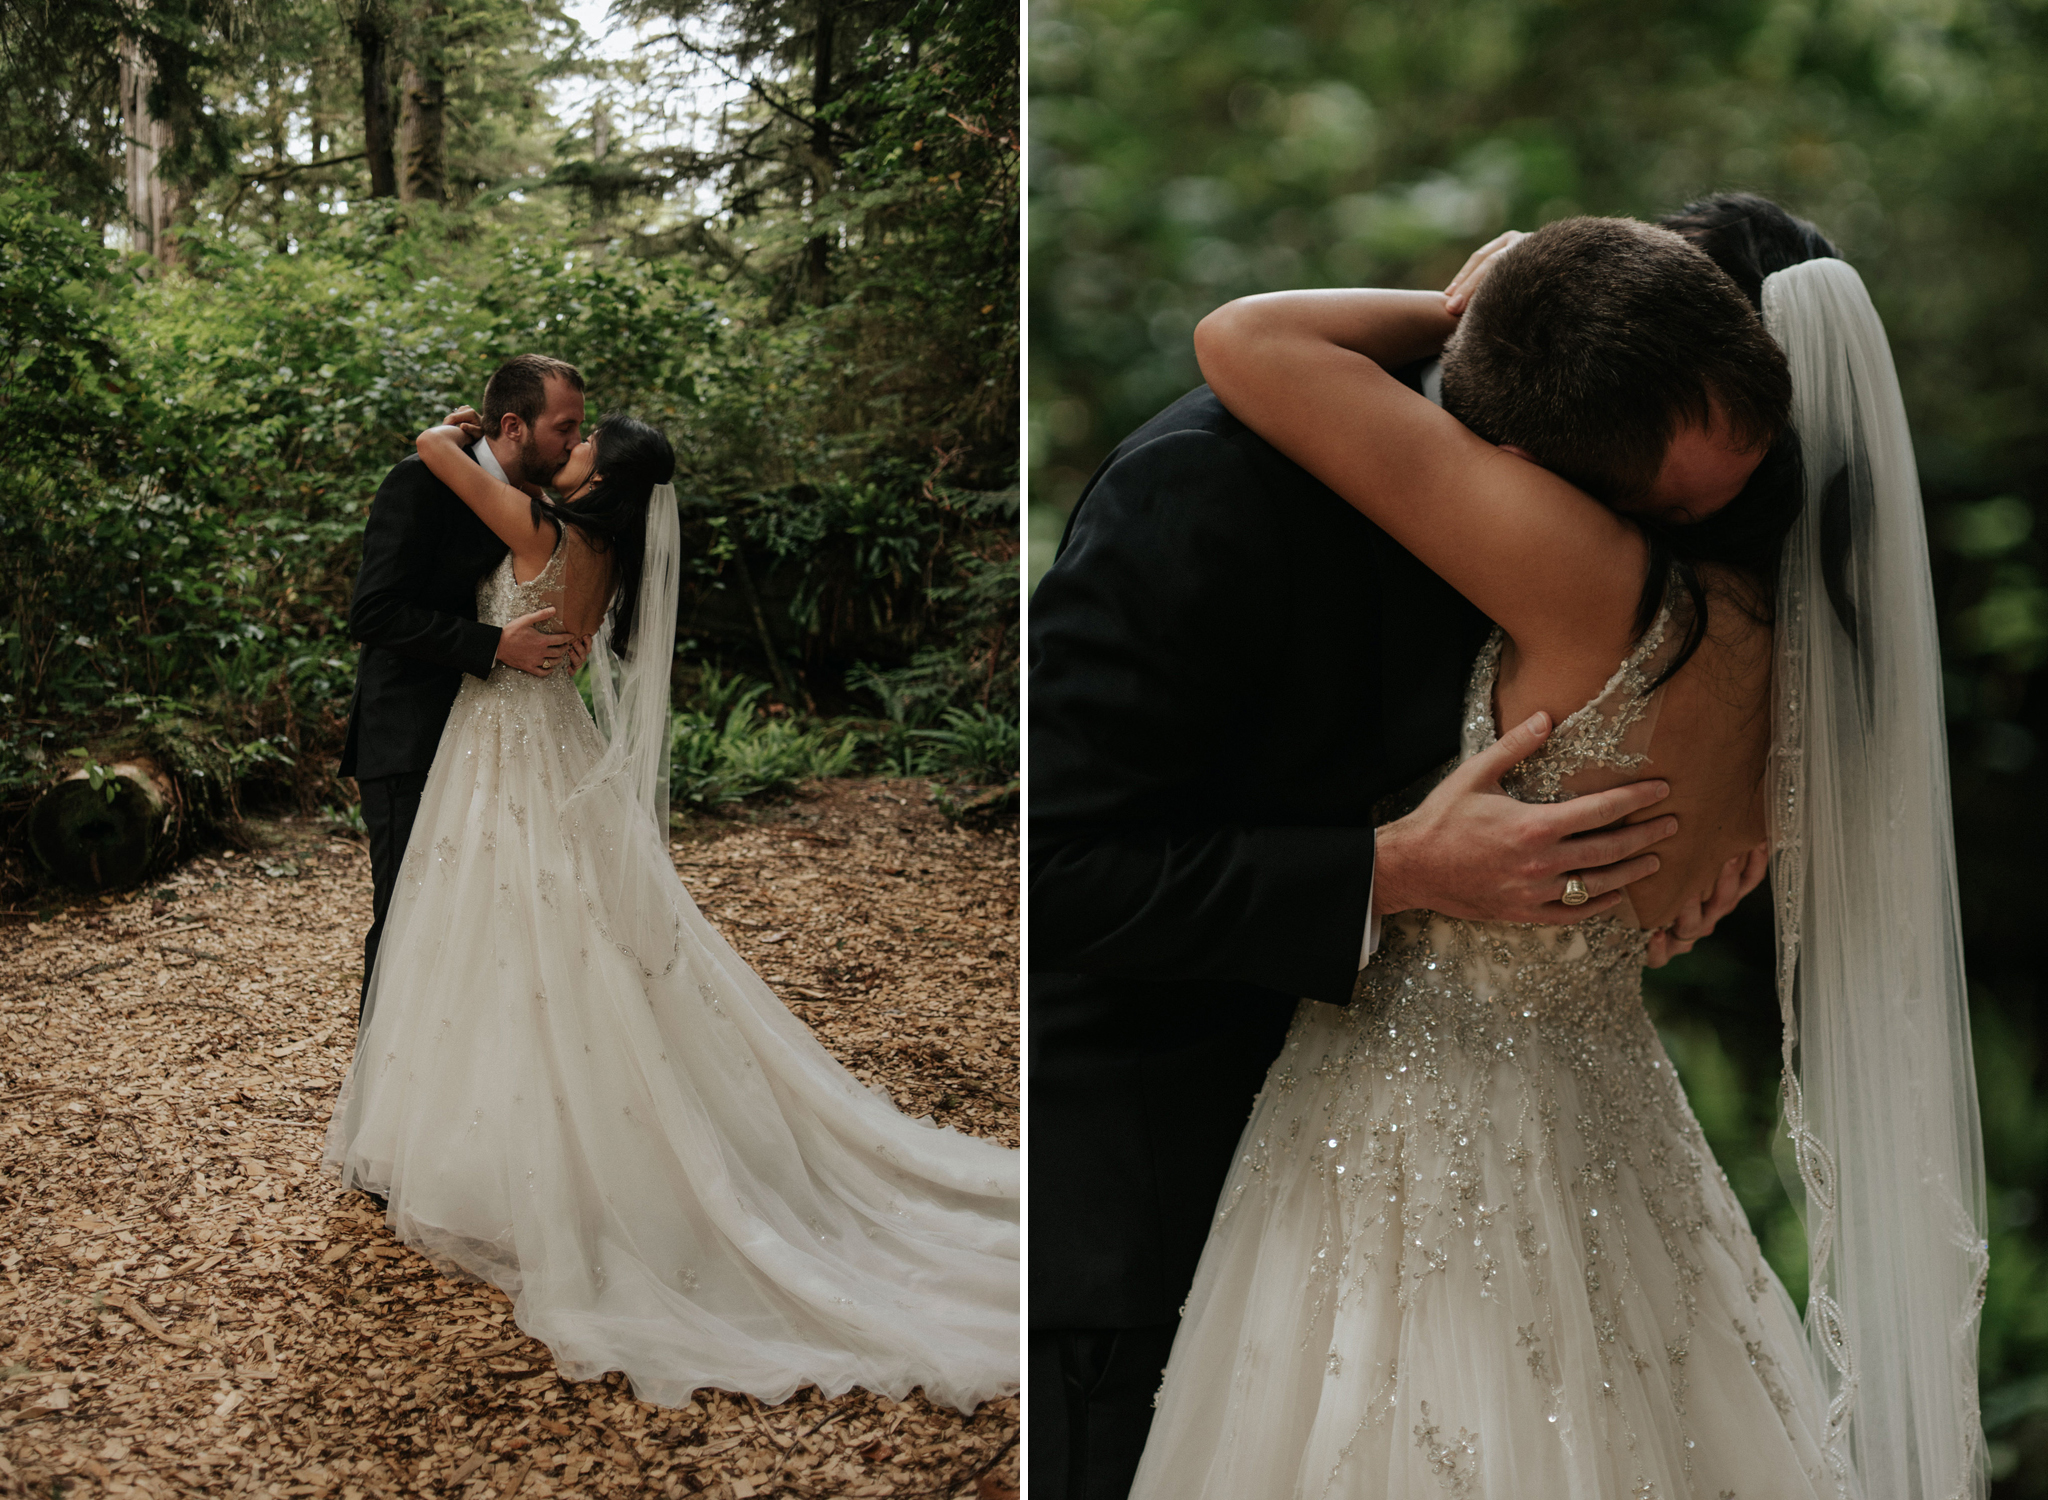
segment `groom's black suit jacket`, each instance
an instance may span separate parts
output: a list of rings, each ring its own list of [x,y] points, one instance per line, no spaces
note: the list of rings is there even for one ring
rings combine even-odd
[[[362,644],[340,774],[363,780],[428,769],[464,672],[481,678],[490,675],[501,629],[477,623],[476,585],[510,550],[415,454],[397,464],[381,484],[372,503],[349,618],[350,634]]]
[[[1183,398],[1127,439],[1094,475],[1030,604],[1030,1040],[1031,1310],[1037,1327],[1131,1327],[1172,1322],[1190,1284],[1238,1135],[1298,999],[1349,1000],[1366,929],[1373,864],[1371,808],[1456,752],[1463,686],[1488,626],[1479,613],[1368,520],[1229,415],[1205,386]]]

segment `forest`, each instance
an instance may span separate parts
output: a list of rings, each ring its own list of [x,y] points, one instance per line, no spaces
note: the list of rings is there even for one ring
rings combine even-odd
[[[2048,150],[2048,11],[2025,0],[1640,0],[1442,0],[1340,5],[1311,0],[1040,0],[1031,22],[1029,515],[1032,576],[1048,565],[1065,515],[1093,468],[1124,435],[1198,381],[1189,333],[1221,301],[1260,290],[1319,285],[1444,286],[1471,248],[1498,232],[1585,212],[1654,218],[1705,192],[1738,188],[1765,193],[1819,224],[1863,274],[1888,327],[1914,426],[1943,623],[1946,698],[1976,1061],[1991,1195],[1991,1275],[1980,1349],[1984,1412],[1998,1497],[2048,1496],[2048,1075],[2036,930],[2048,826],[2038,788],[2048,717],[2048,556],[2041,524],[2048,492],[2048,282],[2039,248]],[[1761,891],[1708,943],[1653,976],[1652,1006],[1703,1127],[1772,1260],[1797,1299],[1805,1287],[1804,1232],[1783,1187],[1770,909]]]
[[[96,793],[129,795],[115,763],[141,755],[160,768],[184,814],[167,858],[223,833],[250,806],[355,820],[352,786],[334,774],[357,654],[344,623],[369,497],[421,428],[479,394],[499,361],[535,350],[580,366],[591,416],[624,409],[664,427],[678,453],[688,561],[674,669],[676,803],[697,811],[848,770],[929,778],[944,806],[1014,806],[1017,735],[1018,38],[1015,11],[986,0],[631,0],[573,8],[548,0],[5,0],[0,5],[0,404],[0,906],[31,906],[48,877],[28,812],[48,786],[83,774]]]
[[[580,368],[590,427],[619,410],[661,427],[674,445],[683,542],[677,638],[633,644],[670,668],[673,899],[791,1027],[913,1117],[1016,1142],[1020,518],[1019,19],[997,0],[0,0],[0,1260],[0,1493],[577,1496],[961,1493],[1016,1499],[1018,1402],[998,1395],[972,1414],[856,1390],[666,1391],[641,1401],[621,1370],[555,1358],[500,1288],[419,1253],[399,1187],[367,1197],[318,1163],[361,1034],[365,939],[390,845],[339,768],[359,656],[347,622],[372,495],[421,430],[468,403],[507,357],[540,352]],[[554,941],[576,974],[623,960],[508,899],[495,942]],[[729,1137],[695,1094],[677,1151],[711,1162]],[[636,1068],[668,1056],[627,1038]]]

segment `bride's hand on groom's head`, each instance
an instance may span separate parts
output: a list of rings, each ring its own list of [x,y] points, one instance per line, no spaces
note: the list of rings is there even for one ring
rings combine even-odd
[[[1675,957],[1691,951],[1698,941],[1711,934],[1720,920],[1729,914],[1762,880],[1768,869],[1768,844],[1759,844],[1745,854],[1732,857],[1723,867],[1711,892],[1687,903],[1669,926],[1652,933],[1646,967],[1660,968]]]
[[[1483,281],[1498,257],[1526,237],[1525,232],[1509,230],[1474,251],[1458,274],[1445,289],[1446,311],[1454,316],[1461,315],[1470,304],[1472,296]]]
[[[1510,798],[1500,787],[1501,778],[1542,744],[1551,730],[1548,715],[1539,713],[1451,772],[1412,814],[1381,827],[1376,833],[1373,902],[1379,915],[1421,908],[1465,919],[1560,925],[1607,911],[1619,902],[1621,888],[1656,871],[1660,859],[1647,848],[1677,832],[1677,819],[1667,816],[1625,826],[1614,825],[1669,795],[1666,782],[1647,780],[1553,804],[1526,804]],[[1586,892],[1579,905],[1564,903],[1568,880],[1576,875]]]
[[[483,436],[483,420],[481,414],[472,407],[465,405],[447,415],[440,425],[460,427],[466,439],[474,439]]]

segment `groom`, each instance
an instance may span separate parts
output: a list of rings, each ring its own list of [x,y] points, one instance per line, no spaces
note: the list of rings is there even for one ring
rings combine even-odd
[[[1301,997],[1346,1004],[1385,914],[1418,907],[1491,920],[1556,922],[1566,873],[1582,874],[1594,915],[1653,865],[1642,856],[1666,820],[1599,832],[1662,795],[1651,782],[1545,809],[1501,796],[1499,775],[1539,745],[1542,731],[1520,726],[1442,783],[1416,811],[1375,830],[1374,807],[1456,753],[1466,680],[1488,622],[1383,532],[1238,422],[1202,387],[1135,432],[1098,468],[1069,521],[1058,557],[1031,599],[1030,1391],[1032,1500],[1123,1500],[1142,1449],[1162,1368],[1244,1117]],[[1622,314],[1647,284],[1671,308],[1729,303],[1701,293],[1723,274],[1674,234],[1625,220],[1602,231],[1550,233],[1515,248],[1555,291],[1523,327],[1467,316],[1442,377],[1442,404],[1493,440],[1557,469],[1571,452],[1643,454],[1642,493],[1662,513],[1707,514],[1739,488],[1758,460],[1689,414],[1697,384],[1739,397],[1743,372],[1716,362],[1737,330],[1656,327]],[[1666,388],[1631,389],[1624,404],[1559,408],[1523,393],[1594,388],[1613,354],[1634,368],[1683,365]],[[1436,400],[1436,366],[1404,375]]]
[[[372,501],[349,618],[350,634],[362,644],[340,774],[356,778],[371,849],[374,918],[366,938],[359,1017],[396,880],[438,742],[464,673],[485,678],[498,661],[538,676],[566,653],[574,666],[585,644],[571,636],[542,634],[536,627],[555,612],[547,607],[497,628],[477,621],[476,586],[509,550],[413,453],[389,472]],[[520,487],[538,487],[560,470],[579,439],[584,413],[583,379],[575,367],[544,355],[521,355],[500,366],[486,387],[483,409],[485,436],[470,453],[490,474]]]

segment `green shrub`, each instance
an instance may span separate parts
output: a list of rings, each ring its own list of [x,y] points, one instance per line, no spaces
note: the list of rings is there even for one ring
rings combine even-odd
[[[926,773],[975,780],[1015,779],[1021,760],[1020,726],[1015,720],[990,711],[986,705],[977,704],[971,709],[948,708],[942,713],[942,728],[911,731],[912,737],[926,747],[926,754],[920,769]]]
[[[791,790],[802,780],[847,775],[854,767],[860,750],[859,738],[842,725],[801,723],[790,717],[764,717],[758,711],[767,686],[720,674],[715,668],[708,671],[695,704],[672,715],[671,801],[707,809],[766,793]]]
[[[49,204],[32,179],[0,179],[0,370],[5,376],[0,455],[10,475],[0,526],[0,813],[15,809],[45,781],[62,749],[116,737],[152,704],[174,702],[235,752],[234,774],[252,792],[312,809],[348,800],[333,773],[357,652],[345,628],[362,527],[375,486],[427,421],[480,394],[489,372],[509,354],[542,348],[586,371],[591,416],[621,406],[661,423],[675,440],[686,507],[685,652],[737,657],[794,687],[788,708],[872,716],[877,707],[847,674],[911,672],[922,684],[895,740],[917,765],[946,759],[942,743],[902,740],[909,731],[961,732],[941,717],[950,709],[1016,717],[1014,489],[986,494],[937,483],[923,432],[895,429],[847,399],[861,375],[827,308],[769,321],[760,299],[682,263],[575,249],[473,219],[456,230],[431,212],[352,214],[286,250],[194,226],[182,240],[187,270],[144,280]],[[868,740],[767,712],[765,702],[680,731],[700,772],[686,795],[714,803],[878,756]]]

